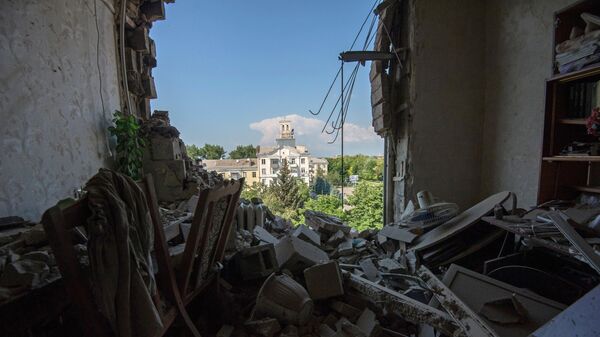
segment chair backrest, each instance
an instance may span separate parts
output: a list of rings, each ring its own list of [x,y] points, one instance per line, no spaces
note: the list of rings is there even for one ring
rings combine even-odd
[[[182,257],[177,269],[177,274],[179,290],[183,297],[189,301],[188,297],[198,295],[193,291],[202,286],[204,281],[211,275],[213,266],[218,262],[222,261],[236,208],[243,187],[244,179],[226,181],[222,184],[211,188],[201,190],[190,230]]]
[[[86,278],[79,264],[72,237],[74,228],[85,225],[88,218],[91,214],[87,205],[88,199],[84,197],[74,204],[64,209],[57,205],[48,209],[42,217],[42,223],[59,268],[66,290],[81,316],[86,335],[97,337],[115,336],[106,318],[99,312],[94,299],[88,278]]]
[[[91,214],[88,204],[88,200],[85,196],[72,205],[62,208],[57,205],[48,209],[42,217],[42,223],[62,276],[68,294],[72,302],[76,307],[81,316],[86,336],[104,337],[115,336],[108,321],[99,311],[95,303],[89,280],[81,269],[74,247],[73,236],[73,229],[85,225]],[[155,237],[157,236],[157,229],[161,228],[151,175],[147,177],[138,183],[147,197],[147,201],[155,232]],[[155,251],[159,248],[164,254],[166,242],[162,245],[160,238],[155,238]],[[163,259],[158,258],[159,269],[166,270],[161,264]],[[167,297],[172,297],[172,292],[166,292]],[[159,290],[162,285],[159,283]],[[164,241],[164,232],[162,237]]]

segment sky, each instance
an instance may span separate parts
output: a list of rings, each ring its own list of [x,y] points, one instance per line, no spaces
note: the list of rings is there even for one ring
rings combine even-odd
[[[370,0],[285,1],[263,0],[230,0],[212,1],[179,0],[166,6],[166,20],[155,22],[150,35],[156,41],[158,66],[153,70],[158,96],[152,103],[152,110],[169,110],[172,125],[178,128],[185,143],[201,146],[206,143],[222,145],[227,152],[239,145],[249,144],[271,146],[278,132],[278,121],[285,117],[293,122],[298,145],[306,145],[311,154],[318,156],[334,156],[340,154],[340,143],[328,144],[333,138],[321,131],[335,100],[340,92],[340,83],[336,83],[325,109],[317,116],[311,115],[308,110],[317,111],[329,86],[340,67],[339,52],[347,51],[374,3]],[[345,154],[358,154],[383,155],[383,140],[374,133],[371,123],[369,68],[368,64],[359,70],[346,122],[344,148]],[[355,65],[348,63],[345,67],[346,79]],[[364,43],[364,33],[356,45]]]

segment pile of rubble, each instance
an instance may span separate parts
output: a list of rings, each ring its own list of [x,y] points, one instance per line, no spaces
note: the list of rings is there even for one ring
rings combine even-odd
[[[144,172],[152,174],[155,184],[155,188],[159,201],[166,203],[180,202],[198,194],[199,189],[210,188],[223,181],[222,177],[215,172],[210,172],[194,164],[187,154],[185,145],[179,137],[179,131],[170,122],[168,111],[155,111],[152,115],[142,126],[144,137],[148,140],[148,144],[144,150],[143,163]]]
[[[29,290],[39,288],[61,277],[50,248],[47,244],[46,236],[42,225],[28,222],[18,216],[0,217],[0,304],[4,302],[15,298]],[[85,246],[81,245],[81,249],[85,250]]]
[[[429,202],[408,210],[402,223],[388,225],[379,230],[355,231],[337,218],[313,211],[305,212],[306,224],[294,227],[284,220],[275,218],[259,200],[242,201],[229,250],[215,300],[199,322],[209,335],[226,336],[473,336],[526,336],[553,322],[552,317],[569,314],[566,308],[596,286],[600,280],[593,261],[597,260],[598,233],[591,227],[587,227],[588,257],[574,245],[559,255],[531,242],[531,238],[547,239],[557,245],[564,244],[559,230],[547,227],[559,224],[546,220],[542,227],[519,225],[519,230],[530,232],[514,236],[510,231],[485,221],[511,221],[515,226],[538,216],[543,211],[558,223],[552,214],[585,214],[590,224],[600,221],[600,207],[575,208],[561,205],[565,213],[557,213],[554,204],[528,211],[516,208],[516,197],[508,191],[491,196],[460,214],[454,204]]]

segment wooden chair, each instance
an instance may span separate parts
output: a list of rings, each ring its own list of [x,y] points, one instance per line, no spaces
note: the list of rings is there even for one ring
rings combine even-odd
[[[216,274],[214,268],[218,262],[222,261],[240,195],[243,187],[244,179],[227,181],[221,185],[200,191],[199,198],[190,230],[180,262],[176,268],[179,289],[185,303],[189,303],[197,296],[203,292]]]
[[[84,197],[74,204],[64,209],[55,206],[47,210],[43,216],[42,221],[46,234],[55,256],[68,294],[81,316],[86,335],[93,337],[102,337],[115,336],[107,320],[97,309],[89,282],[80,268],[73,245],[72,237],[74,228],[85,225],[91,213],[87,205],[88,199]],[[139,185],[145,193],[154,229],[155,238],[154,243],[154,252],[157,261],[158,272],[156,276],[158,289],[173,306],[162,317],[164,329],[156,332],[155,336],[162,336],[173,323],[177,317],[181,317],[188,329],[194,337],[201,337],[199,333],[189,316],[186,310],[177,286],[174,270],[171,265],[167,244],[158,211],[158,204],[152,178],[149,174]]]

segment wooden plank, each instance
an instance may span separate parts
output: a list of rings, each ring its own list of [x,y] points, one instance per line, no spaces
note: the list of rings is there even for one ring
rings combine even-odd
[[[449,315],[442,311],[415,300],[409,297],[355,275],[346,271],[343,271],[345,278],[345,284],[351,288],[366,296],[370,299],[378,303],[385,303],[387,309],[396,313],[406,320],[413,323],[422,323],[430,325],[447,335],[452,336],[460,335],[461,329],[457,324]]]
[[[552,162],[556,161],[567,162],[600,162],[600,156],[552,156],[550,157],[543,157],[544,162],[545,161]]]
[[[417,271],[418,276],[429,285],[432,292],[443,308],[447,310],[450,315],[461,327],[466,336],[481,337],[487,336],[492,337],[499,337],[487,323],[474,312],[461,300],[442,282],[423,265]]]
[[[547,216],[574,247],[586,260],[589,265],[600,274],[600,257],[592,247],[588,244],[586,240],[579,235],[575,230],[563,217],[565,213],[559,212],[550,212]]]

